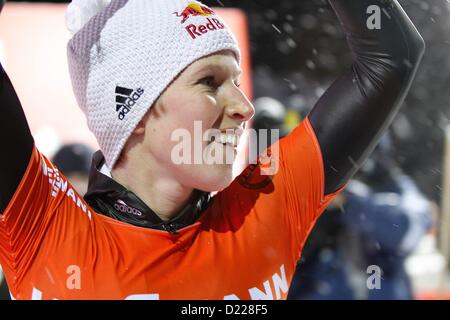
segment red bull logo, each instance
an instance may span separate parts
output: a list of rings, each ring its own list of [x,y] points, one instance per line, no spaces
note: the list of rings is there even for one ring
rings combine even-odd
[[[220,29],[224,29],[225,27],[218,19],[214,18],[207,18],[206,20],[206,24],[202,24],[198,25],[191,24],[185,27],[186,30],[191,37],[194,40],[209,32],[215,31]]]
[[[192,16],[210,16],[216,14],[211,9],[196,2],[191,2],[181,13],[175,12],[173,13],[176,15],[181,18],[182,18],[181,23],[182,24],[183,24]]]
[[[225,28],[225,26],[219,19],[211,17],[211,16],[216,14],[209,7],[204,6],[197,2],[190,2],[188,6],[180,13],[174,12],[175,16],[182,18],[181,24],[183,24],[192,16],[198,16],[207,17],[202,24],[190,24],[185,27],[185,29],[189,35],[194,40],[203,35],[210,32]]]

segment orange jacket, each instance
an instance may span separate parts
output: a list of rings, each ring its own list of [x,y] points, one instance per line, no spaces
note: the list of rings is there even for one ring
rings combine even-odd
[[[0,260],[13,298],[22,299],[286,299],[290,282],[305,241],[314,223],[334,195],[324,196],[324,172],[320,150],[308,118],[289,135],[279,142],[279,171],[271,177],[260,176],[260,166],[249,167],[227,188],[214,197],[211,204],[196,223],[182,229],[175,236],[164,231],[133,226],[94,212],[44,155],[35,148],[24,176],[14,196],[0,220]]]

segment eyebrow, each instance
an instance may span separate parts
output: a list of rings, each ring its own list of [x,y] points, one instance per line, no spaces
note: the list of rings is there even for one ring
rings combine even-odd
[[[194,76],[198,76],[200,74],[210,71],[210,70],[224,72],[224,73],[228,73],[229,72],[228,68],[222,66],[218,64],[211,63],[204,66],[200,69],[195,72],[194,75]],[[237,77],[241,75],[242,74],[242,70],[240,67],[236,72],[232,71],[233,76]]]

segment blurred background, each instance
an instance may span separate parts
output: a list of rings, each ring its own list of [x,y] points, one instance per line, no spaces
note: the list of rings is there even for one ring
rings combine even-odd
[[[399,0],[427,43],[427,50],[418,74],[401,110],[383,141],[344,194],[331,205],[312,232],[301,259],[290,293],[290,299],[444,299],[450,297],[448,270],[450,247],[450,177],[450,152],[446,148],[447,135],[450,116],[450,2],[443,0]],[[285,135],[303,119],[324,91],[351,63],[349,51],[335,15],[326,0],[280,0],[275,2],[266,0],[203,0],[206,4],[220,9],[227,22],[237,34],[244,53],[244,90],[255,101],[256,113],[253,125],[260,128],[279,128]],[[69,37],[64,25],[64,11],[68,1],[8,1],[0,20],[0,59],[16,88],[21,99],[39,148],[51,158],[69,143],[69,152],[82,152],[84,158],[90,153],[75,144],[81,143],[93,151],[97,146],[73,97],[67,66],[65,46]],[[379,284],[369,276],[378,274],[369,266],[379,266],[382,280]],[[7,296],[7,289],[3,286],[3,297]]]

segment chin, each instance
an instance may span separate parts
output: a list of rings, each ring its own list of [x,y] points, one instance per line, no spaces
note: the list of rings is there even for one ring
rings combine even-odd
[[[196,189],[208,192],[220,191],[226,188],[231,184],[233,180],[232,170],[231,166],[226,168],[222,168],[218,170],[204,170],[199,174],[197,175],[194,187]]]

